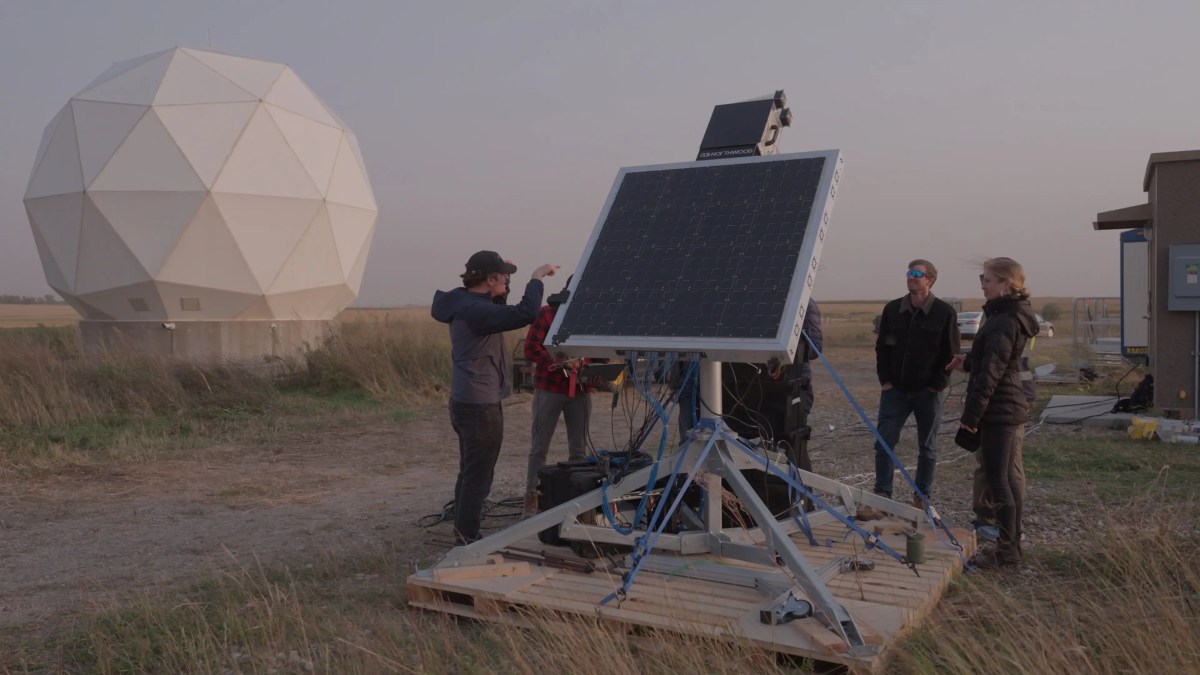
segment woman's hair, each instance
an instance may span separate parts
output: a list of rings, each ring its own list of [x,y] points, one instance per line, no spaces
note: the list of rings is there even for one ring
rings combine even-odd
[[[1031,295],[1029,290],[1025,285],[1025,276],[1022,266],[1013,259],[1004,257],[986,259],[983,266],[984,270],[991,273],[1001,281],[1007,282],[1012,290],[1012,294],[1019,299],[1028,299]]]

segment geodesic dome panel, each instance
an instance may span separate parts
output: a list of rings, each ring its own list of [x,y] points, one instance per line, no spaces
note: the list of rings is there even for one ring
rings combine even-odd
[[[141,320],[331,319],[357,297],[377,216],[377,207],[355,136],[286,65],[204,51],[178,48],[116,63],[68,102],[44,131],[24,201],[48,283],[89,320]]]

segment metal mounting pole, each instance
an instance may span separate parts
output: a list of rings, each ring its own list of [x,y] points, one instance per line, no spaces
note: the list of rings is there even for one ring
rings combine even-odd
[[[700,398],[703,403],[700,413],[700,419],[720,419],[723,413],[722,399],[721,368],[720,362],[702,359],[699,364],[699,384]],[[721,477],[719,473],[713,472],[704,477],[701,482],[706,492],[707,497],[704,503],[704,512],[705,528],[709,535],[711,543],[722,539],[723,519]]]

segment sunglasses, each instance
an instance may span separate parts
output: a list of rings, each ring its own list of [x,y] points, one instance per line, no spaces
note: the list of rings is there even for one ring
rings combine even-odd
[[[906,276],[910,278],[914,278],[919,279],[928,276],[927,273],[920,270],[911,269],[906,271]]]

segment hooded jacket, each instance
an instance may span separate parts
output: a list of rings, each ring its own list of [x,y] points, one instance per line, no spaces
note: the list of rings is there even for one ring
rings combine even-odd
[[[1038,324],[1029,301],[1011,295],[988,301],[983,308],[986,320],[978,333],[965,363],[969,375],[965,402],[961,422],[971,428],[978,428],[980,424],[1009,425],[1024,424],[1028,419],[1028,404],[1019,374],[1021,358],[1028,340],[1038,334]]]
[[[437,321],[448,324],[452,346],[452,377],[450,397],[453,401],[472,404],[494,404],[509,396],[512,390],[509,354],[504,341],[504,332],[527,326],[532,323],[541,305],[544,288],[542,280],[530,279],[520,303],[514,305],[496,304],[488,294],[472,292],[464,288],[457,288],[450,291],[436,291],[431,308],[431,316]]]

